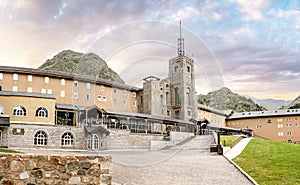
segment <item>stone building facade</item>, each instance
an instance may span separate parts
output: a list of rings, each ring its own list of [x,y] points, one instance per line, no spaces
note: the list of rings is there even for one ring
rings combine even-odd
[[[181,26],[180,28],[180,36],[178,39],[178,56],[175,57],[169,60],[169,73],[168,77],[162,80],[154,76],[150,76],[144,79],[143,87],[143,91],[139,93],[140,98],[139,105],[140,103],[139,111],[147,114],[156,115],[160,116],[167,117],[189,121],[193,119],[198,119],[197,110],[197,104],[195,84],[194,61],[186,56],[185,57],[184,50],[184,40],[181,34]]]

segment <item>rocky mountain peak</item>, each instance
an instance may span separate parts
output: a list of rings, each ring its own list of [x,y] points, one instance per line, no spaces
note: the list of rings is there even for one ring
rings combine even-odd
[[[93,53],[89,53],[85,54],[77,52],[70,50],[63,50],[57,54],[51,59],[49,59],[43,64],[38,69],[58,71],[70,73],[83,75],[90,76],[98,78],[101,78],[125,84],[124,83],[124,82],[118,74],[110,68],[108,66],[104,60],[97,55]]]

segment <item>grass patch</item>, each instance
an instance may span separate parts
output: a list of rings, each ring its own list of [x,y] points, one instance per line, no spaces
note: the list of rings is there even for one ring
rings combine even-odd
[[[226,146],[231,148],[237,144],[237,143],[243,138],[239,136],[225,135],[221,135],[220,138],[220,140],[224,147],[224,141],[226,142]]]
[[[22,153],[20,152],[19,152],[12,150],[1,148],[0,149],[0,153]]]
[[[237,164],[261,185],[291,185],[300,184],[300,145],[278,142],[271,141],[260,139],[252,139],[249,143],[245,149],[238,157],[233,160]]]

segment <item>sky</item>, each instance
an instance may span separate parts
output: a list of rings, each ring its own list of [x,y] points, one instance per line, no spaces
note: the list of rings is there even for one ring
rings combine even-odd
[[[130,0],[126,1],[114,0],[84,0],[78,1],[74,0],[62,1],[53,0],[49,1],[37,0],[1,0],[0,5],[0,65],[36,68],[48,59],[63,50],[69,49],[83,53],[94,52],[107,61],[108,65],[120,74],[129,85],[138,85],[146,75],[155,75],[161,78],[165,78],[168,72],[168,60],[177,55],[176,47],[177,37],[179,37],[179,21],[182,20],[182,32],[186,54],[195,61],[196,86],[198,93],[205,94],[213,90],[226,86],[234,92],[259,98],[268,98],[290,100],[300,96],[300,0],[198,0],[193,1],[169,0]]]

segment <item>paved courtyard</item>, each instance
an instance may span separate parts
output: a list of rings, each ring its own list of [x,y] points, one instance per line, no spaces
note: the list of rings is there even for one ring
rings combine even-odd
[[[253,184],[241,173],[224,157],[217,154],[209,152],[209,146],[212,142],[213,138],[212,136],[197,136],[186,144],[174,147],[166,150],[154,151],[137,150],[133,151],[101,151],[100,153],[83,151],[69,151],[71,152],[57,150],[53,151],[51,150],[51,154],[72,155],[84,155],[103,154],[112,156],[113,160],[112,172],[113,184],[132,185],[207,185],[215,184],[214,185],[242,185]],[[34,150],[23,150],[24,152],[38,154],[45,153],[49,155],[50,151]]]
[[[142,151],[114,152],[112,154],[114,161],[112,173],[113,177],[113,181],[115,184],[138,185],[155,185],[159,184],[166,185],[209,185],[213,184],[228,185],[242,185],[253,184],[243,175],[227,160],[222,156],[220,156],[215,153],[209,153],[208,147],[211,142],[211,136],[197,136],[196,138],[181,146],[166,150],[151,152]]]

